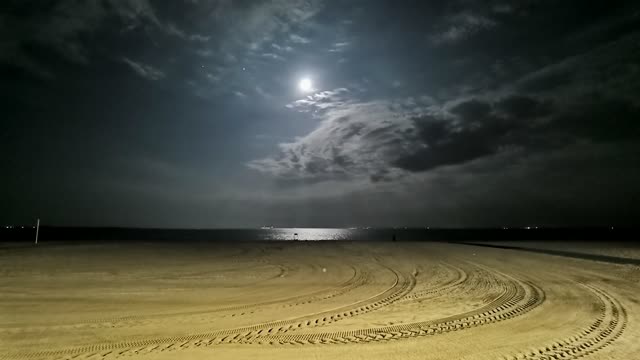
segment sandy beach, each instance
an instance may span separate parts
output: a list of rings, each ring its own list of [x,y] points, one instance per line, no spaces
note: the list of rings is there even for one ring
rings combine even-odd
[[[0,359],[89,359],[142,357],[146,359],[441,359],[631,359],[639,353],[640,267],[511,250],[441,243],[320,241],[316,242],[175,243],[85,244],[56,243],[33,246],[2,246],[0,254]]]

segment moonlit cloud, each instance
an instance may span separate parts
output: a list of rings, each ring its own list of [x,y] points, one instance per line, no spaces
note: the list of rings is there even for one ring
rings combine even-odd
[[[286,105],[286,108],[295,109],[301,112],[308,112],[312,111],[315,112],[319,110],[325,110],[343,105],[348,102],[348,98],[346,96],[350,91],[345,88],[337,88],[337,89],[318,92],[307,96],[303,99],[297,100],[292,103]]]
[[[393,111],[391,102],[382,101],[370,102],[345,102],[340,100],[340,95],[349,92],[345,89],[338,89],[312,95],[305,100],[296,101],[291,107],[301,111],[309,111],[302,108],[322,110],[320,127],[293,142],[280,144],[280,153],[277,157],[258,160],[249,163],[249,167],[284,178],[313,179],[350,178],[356,176],[368,176],[377,177],[395,172],[389,165],[398,152],[406,151],[410,145],[406,141],[406,134],[413,127],[411,117],[417,114],[417,110],[411,111]]]

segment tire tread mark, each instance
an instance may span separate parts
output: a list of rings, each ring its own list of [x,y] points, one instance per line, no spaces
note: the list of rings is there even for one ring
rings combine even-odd
[[[579,283],[581,285],[585,287],[598,299],[600,312],[595,321],[576,335],[552,343],[533,351],[518,354],[506,359],[510,359],[539,360],[556,358],[569,359],[577,359],[594,353],[608,346],[621,336],[626,328],[628,319],[626,310],[619,301],[609,294],[595,286]]]

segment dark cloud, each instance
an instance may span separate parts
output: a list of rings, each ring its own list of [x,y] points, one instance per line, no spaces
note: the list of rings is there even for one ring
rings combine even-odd
[[[444,165],[460,164],[478,158],[492,154],[500,148],[503,133],[500,129],[484,126],[474,129],[455,130],[444,125],[441,120],[435,120],[431,118],[416,119],[416,125],[419,130],[416,140],[421,149],[395,160],[394,165],[409,171],[426,171]],[[440,138],[435,138],[431,131],[441,134]]]
[[[541,112],[532,112],[520,117],[522,111],[542,107],[541,103],[534,99],[522,96],[512,96],[493,103],[485,102],[477,99],[473,99],[459,103],[451,108],[450,112],[453,117],[441,118],[430,116],[414,119],[417,136],[413,140],[418,143],[418,151],[402,156],[395,161],[394,165],[409,171],[426,171],[440,166],[460,164],[483,157],[492,155],[509,147],[518,147],[523,146],[523,131],[533,131],[533,125],[525,121],[545,115]]]
[[[581,141],[611,142],[624,141],[637,138],[640,133],[637,119],[640,114],[640,108],[628,101],[617,99],[603,99],[596,96],[587,101],[582,101],[570,108],[554,109],[550,101],[541,101],[521,95],[515,95],[497,101],[492,105],[475,100],[462,103],[451,109],[453,114],[458,115],[465,126],[452,126],[450,122],[431,117],[415,119],[418,135],[416,139],[422,146],[421,150],[399,159],[394,163],[399,167],[412,171],[424,171],[443,165],[459,164],[514,148],[523,148],[529,153],[543,151]]]
[[[640,106],[627,100],[606,98],[596,95],[586,98],[582,98],[579,105],[567,112],[554,118],[553,122],[547,124],[544,128],[549,128],[550,132],[562,132],[567,135],[596,142],[612,142],[632,140],[640,138],[640,123],[638,119],[640,115]]]
[[[462,102],[456,105],[450,109],[451,113],[460,117],[463,121],[468,122],[480,121],[486,118],[490,113],[492,109],[491,104],[475,99],[470,100]]]
[[[137,28],[144,27],[150,30],[154,28],[170,33],[175,31],[175,27],[168,27],[159,20],[154,9],[147,0],[126,0],[122,1],[94,1],[84,2],[70,1],[48,2],[14,2],[13,6],[9,6],[9,10],[0,15],[0,29],[2,29],[2,53],[0,60],[21,67],[33,68],[31,64],[38,62],[35,56],[27,49],[37,46],[54,50],[70,61],[85,64],[89,62],[91,47],[88,39],[111,19],[117,19],[121,31],[131,31]],[[45,67],[45,64],[38,64],[39,67]]]
[[[539,74],[523,81],[519,88],[524,91],[537,93],[542,92],[552,91],[565,86],[573,82],[575,74],[569,69],[556,69]]]
[[[514,95],[513,96],[502,99],[495,104],[496,109],[504,114],[508,117],[523,120],[531,119],[551,114],[553,109],[551,101],[542,102],[530,97]]]

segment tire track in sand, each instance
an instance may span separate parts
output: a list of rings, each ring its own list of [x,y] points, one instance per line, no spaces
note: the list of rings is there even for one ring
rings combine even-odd
[[[529,282],[524,282],[511,278],[506,283],[505,292],[491,303],[469,312],[441,319],[402,325],[348,331],[311,334],[282,334],[270,331],[263,332],[234,334],[221,334],[210,338],[191,341],[186,339],[177,346],[174,342],[151,347],[130,348],[124,352],[145,353],[156,351],[172,351],[182,348],[218,345],[229,343],[251,344],[296,345],[362,343],[393,340],[405,338],[436,335],[480,326],[510,319],[528,312],[542,303],[545,298],[545,293],[540,288]]]
[[[421,300],[427,298],[431,298],[443,295],[452,290],[456,288],[467,281],[470,275],[463,269],[459,267],[448,264],[445,265],[452,268],[455,273],[455,277],[447,281],[443,284],[439,286],[432,288],[418,291],[407,295],[401,301],[406,302],[404,301]]]
[[[594,353],[612,344],[616,339],[620,337],[626,328],[628,319],[626,310],[617,299],[606,292],[594,286],[581,283],[576,283],[587,288],[598,301],[599,305],[599,316],[587,327],[580,331],[577,335],[556,341],[538,349],[532,351],[520,353],[503,359],[507,360],[537,360],[560,359],[577,359]]]
[[[347,293],[367,283],[368,273],[357,267],[351,266],[353,273],[352,277],[341,284],[337,286],[324,289],[305,294],[288,297],[251,304],[225,307],[216,309],[143,315],[136,315],[113,318],[106,318],[91,320],[84,322],[71,324],[53,325],[39,325],[26,327],[4,328],[0,328],[0,333],[11,334],[18,334],[22,333],[64,329],[79,329],[88,328],[93,329],[106,328],[129,327],[139,326],[148,324],[158,320],[162,320],[168,317],[181,317],[213,314],[223,312],[238,311],[223,317],[245,316],[244,315],[256,312],[249,310],[272,305],[282,304],[282,307],[292,307],[330,299]],[[280,273],[285,273],[288,271],[283,269]],[[192,321],[188,319],[185,321]]]
[[[266,339],[262,343],[302,345],[307,344],[360,343],[392,340],[423,336],[429,336],[476,327],[506,320],[522,315],[540,305],[545,299],[545,294],[543,290],[532,283],[517,280],[509,276],[505,285],[505,291],[492,302],[472,311],[440,319],[401,325],[329,333],[274,336],[270,339]]]
[[[165,351],[183,349],[192,346],[219,344],[226,342],[245,342],[249,339],[283,333],[295,328],[313,327],[374,311],[391,304],[410,292],[415,284],[415,278],[411,275],[405,275],[384,265],[379,264],[392,272],[396,276],[393,285],[376,295],[352,304],[321,312],[287,320],[275,321],[251,326],[200,334],[186,335],[182,336],[96,344],[76,347],[66,349],[28,353],[16,353],[4,357],[12,359],[57,358],[63,358],[67,359],[99,355],[103,357],[123,355],[125,353],[146,353],[154,351]]]

